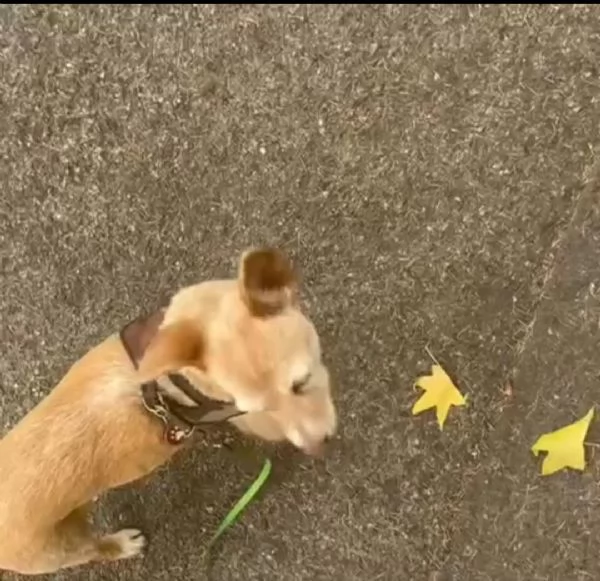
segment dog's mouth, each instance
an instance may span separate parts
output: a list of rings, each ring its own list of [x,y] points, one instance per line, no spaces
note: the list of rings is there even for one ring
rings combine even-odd
[[[312,458],[321,459],[325,456],[327,446],[325,441],[318,442],[312,443],[301,448],[301,451]]]
[[[315,458],[321,458],[325,456],[331,437],[327,435],[324,437],[318,437],[318,438],[304,434],[296,430],[293,430],[287,434],[288,440],[299,450],[308,456]]]

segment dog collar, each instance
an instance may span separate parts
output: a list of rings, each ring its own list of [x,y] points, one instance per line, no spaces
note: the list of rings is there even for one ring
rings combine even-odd
[[[206,398],[206,403],[200,404],[195,400],[196,406],[186,406],[161,391],[157,381],[151,381],[141,385],[142,399],[145,408],[152,414],[159,418],[164,424],[164,437],[167,442],[174,445],[180,444],[191,436],[197,427],[220,423],[243,414],[234,405],[216,401]],[[172,384],[179,388],[182,383],[189,381],[183,375],[171,373],[168,377]],[[194,388],[189,384],[190,389]]]
[[[179,373],[171,373],[167,377],[171,384],[188,398],[194,402],[193,406],[185,405],[162,391],[157,381],[147,382],[141,385],[142,402],[147,411],[161,420],[164,425],[164,438],[169,444],[178,445],[182,443],[192,435],[197,427],[218,424],[245,413],[238,410],[234,404],[210,399],[198,391],[185,376]],[[148,346],[158,331],[164,316],[164,309],[147,316],[139,317],[125,326],[120,333],[122,343],[136,370]]]

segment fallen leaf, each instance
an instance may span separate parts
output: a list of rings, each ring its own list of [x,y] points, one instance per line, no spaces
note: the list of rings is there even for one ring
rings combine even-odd
[[[431,375],[419,377],[416,382],[415,386],[422,388],[425,392],[412,408],[412,414],[415,415],[427,410],[435,407],[438,423],[442,430],[451,406],[465,406],[466,400],[453,383],[451,379],[440,365],[436,364],[432,366]]]
[[[531,448],[534,455],[538,456],[540,452],[548,452],[542,465],[542,475],[550,475],[564,468],[571,468],[584,471],[585,465],[584,440],[594,414],[593,406],[584,417],[574,423],[552,432],[542,435]]]

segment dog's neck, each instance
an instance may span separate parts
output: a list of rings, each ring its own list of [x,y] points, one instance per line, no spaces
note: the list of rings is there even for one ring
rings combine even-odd
[[[162,392],[181,404],[188,406],[196,406],[202,404],[198,400],[198,396],[202,398],[203,391],[198,383],[192,379],[190,375],[183,370],[180,370],[173,374],[167,374],[160,377],[156,380]],[[197,394],[197,398],[193,395]]]
[[[165,426],[165,439],[172,444],[180,444],[192,434],[196,426],[218,423],[225,421],[242,413],[231,403],[226,403],[207,397],[195,382],[181,370],[175,373],[169,373],[155,380],[144,383],[140,386],[140,394],[144,407],[151,413],[159,418]],[[123,346],[130,358],[133,366],[137,368],[146,350],[157,333],[164,318],[164,309],[149,316],[137,318],[122,329],[120,335]]]

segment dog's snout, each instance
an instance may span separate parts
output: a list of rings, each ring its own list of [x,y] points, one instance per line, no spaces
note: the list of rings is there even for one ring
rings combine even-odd
[[[325,436],[322,440],[313,442],[310,444],[303,447],[303,451],[308,455],[314,458],[322,458],[325,454],[329,443],[332,439],[331,436]]]

